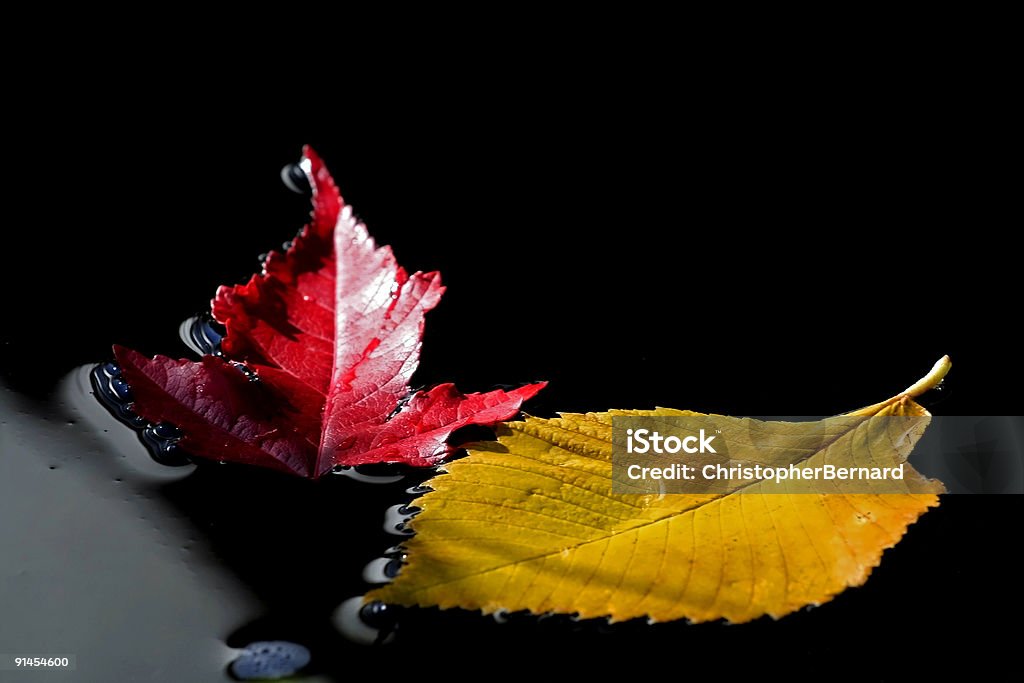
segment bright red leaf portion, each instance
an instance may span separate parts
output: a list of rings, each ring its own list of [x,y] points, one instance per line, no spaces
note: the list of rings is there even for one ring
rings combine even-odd
[[[271,252],[262,273],[253,276],[247,284],[219,288],[212,303],[214,317],[228,329],[221,348],[228,358],[244,362],[260,378],[254,382],[224,360],[207,356],[199,364],[158,356],[151,360],[133,351],[115,346],[115,354],[135,395],[137,411],[149,420],[173,422],[186,433],[181,446],[195,455],[280,469],[315,479],[337,466],[396,461],[419,466],[433,465],[451,452],[446,440],[455,429],[472,424],[489,424],[512,417],[522,403],[544,387],[543,382],[514,390],[462,395],[449,383],[409,396],[409,381],[418,364],[425,314],[438,303],[444,290],[438,272],[406,274],[389,247],[377,247],[364,226],[356,220],[320,159],[307,147],[301,164],[313,189],[313,218],[286,252]]]

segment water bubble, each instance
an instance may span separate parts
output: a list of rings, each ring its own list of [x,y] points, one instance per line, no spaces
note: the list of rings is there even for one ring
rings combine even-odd
[[[230,664],[231,673],[238,678],[244,680],[266,680],[277,679],[292,675],[307,665],[311,659],[310,651],[302,645],[285,641],[262,641],[252,643],[243,649],[241,655]]]
[[[280,176],[283,183],[290,190],[298,194],[308,195],[312,192],[307,174],[299,164],[287,164],[281,169]]]

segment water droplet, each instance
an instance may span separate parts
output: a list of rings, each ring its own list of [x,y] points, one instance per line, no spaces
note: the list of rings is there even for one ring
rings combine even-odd
[[[375,600],[362,605],[359,613],[361,620],[369,626],[381,629],[393,627],[395,621],[401,609],[378,600]]]
[[[285,186],[290,190],[298,194],[308,195],[312,192],[307,174],[299,164],[287,164],[282,168],[280,173],[281,179]]]
[[[285,641],[263,641],[252,643],[243,649],[239,657],[230,664],[231,674],[242,680],[266,680],[277,679],[292,675],[307,665],[311,659],[310,651],[302,645]]]
[[[225,329],[218,324],[207,314],[190,317],[182,322],[179,328],[179,336],[188,347],[200,355],[210,354],[215,355],[220,355],[220,345],[225,333]]]
[[[246,364],[234,361],[231,361],[230,364],[247,378],[251,382],[256,382],[260,381],[258,374],[254,371]]]
[[[345,600],[336,610],[332,618],[337,629],[347,640],[360,645],[386,644],[393,639],[401,609],[378,601],[369,602],[365,604],[362,595]]]
[[[156,436],[166,439],[174,439],[181,438],[182,434],[180,430],[172,424],[165,422],[161,422],[153,427],[153,431]]]
[[[134,403],[130,403],[123,405],[123,418],[132,428],[140,429],[148,425],[148,421],[140,415],[134,410]]]
[[[408,535],[412,535],[416,532],[406,526],[416,513],[400,512],[407,506],[403,505],[396,505],[388,508],[385,513],[385,518],[383,527],[385,531],[391,534],[404,536]]]
[[[362,574],[363,581],[370,584],[380,584],[389,583],[397,573],[389,575],[387,569],[389,564],[392,560],[385,558],[376,558],[368,563],[364,568]],[[401,563],[398,563],[400,568]]]
[[[110,387],[118,399],[125,402],[132,401],[133,399],[129,385],[122,377],[113,377],[110,382]]]
[[[138,431],[140,439],[154,460],[164,465],[178,466],[190,463],[187,456],[176,448],[170,448],[183,435],[171,424],[152,425],[134,411],[130,389],[127,383],[120,374],[120,369],[114,362],[95,365],[89,373],[89,382],[93,389],[92,394],[112,415],[130,427]]]
[[[405,475],[399,475],[373,474],[362,471],[361,466],[355,468],[351,467],[347,467],[341,470],[334,469],[334,473],[365,483],[378,484],[391,484],[402,480]],[[374,469],[373,471],[378,472],[387,470]]]
[[[177,442],[183,435],[179,429],[170,423],[164,422],[156,425],[149,425],[144,428],[140,436],[149,451],[151,457],[158,463],[169,466],[177,467],[189,464],[191,461],[185,452],[179,447]]]

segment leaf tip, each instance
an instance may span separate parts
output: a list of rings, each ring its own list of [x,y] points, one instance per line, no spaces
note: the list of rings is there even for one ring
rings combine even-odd
[[[548,381],[540,381],[524,385],[513,391],[513,392],[518,394],[522,401],[526,401],[533,397],[548,385]]]
[[[936,362],[928,373],[901,393],[902,396],[916,397],[938,386],[949,371],[952,365],[949,355],[945,355]]]
[[[894,404],[904,404],[906,400],[916,398],[939,385],[952,366],[951,359],[947,354],[937,361],[926,375],[888,400],[859,409],[844,414],[851,416],[869,416],[877,414],[881,410]]]
[[[124,346],[117,344],[113,344],[112,349],[115,360],[122,366],[128,364],[140,356],[139,352]]]

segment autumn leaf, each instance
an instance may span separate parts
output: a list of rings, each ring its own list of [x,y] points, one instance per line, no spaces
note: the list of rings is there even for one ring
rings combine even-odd
[[[937,501],[943,485],[926,479],[906,464],[901,493],[846,493],[841,483],[791,481],[781,493],[768,493],[766,479],[707,495],[614,494],[612,478],[612,418],[619,415],[695,416],[699,413],[659,409],[564,415],[556,419],[529,418],[499,426],[498,441],[476,444],[466,457],[444,465],[446,473],[427,482],[432,491],[415,501],[421,511],[410,523],[416,535],[407,542],[408,562],[394,582],[369,593],[365,599],[408,605],[516,611],[575,613],[584,618],[605,616],[616,621],[645,616],[652,621],[674,620],[746,622],[766,614],[778,618],[806,605],[821,604],[848,587],[863,584],[884,550],[898,542],[910,524]],[[731,443],[734,459],[778,465],[793,463],[809,466],[826,462],[839,466],[904,462],[924,430],[930,414],[912,399],[937,384],[951,366],[947,356],[925,378],[889,400],[837,418],[807,423],[743,421],[742,430],[757,434],[757,445]],[[716,423],[726,424],[739,418],[715,417]],[[912,420],[893,420],[890,416],[917,416]]]
[[[446,440],[460,426],[490,424],[515,416],[522,402],[544,387],[543,382],[512,390],[462,395],[451,383],[412,393],[408,382],[418,365],[425,314],[438,303],[444,290],[438,272],[408,274],[396,261],[390,247],[378,247],[344,201],[319,156],[306,147],[301,165],[312,187],[312,219],[286,251],[270,253],[262,272],[243,285],[219,288],[212,303],[213,316],[228,330],[221,344],[225,357],[205,356],[199,363],[159,356],[150,359],[137,352],[115,345],[114,353],[134,396],[134,409],[150,422],[170,421],[185,433],[179,445],[190,454],[215,460],[267,467],[314,479],[338,465],[396,462],[417,466],[435,465],[452,451]]]

